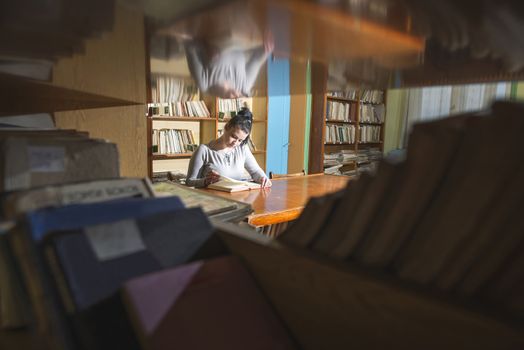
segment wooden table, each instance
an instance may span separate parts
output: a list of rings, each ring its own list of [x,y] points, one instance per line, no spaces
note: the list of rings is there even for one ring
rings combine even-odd
[[[347,184],[349,178],[344,176],[337,176],[331,175],[318,174],[304,176],[276,179],[272,180],[272,187],[267,189],[255,190],[230,193],[214,190],[204,189],[216,195],[251,204],[255,212],[248,217],[248,223],[257,226],[262,226],[280,223],[296,219],[299,215],[310,197],[319,196],[344,188]]]

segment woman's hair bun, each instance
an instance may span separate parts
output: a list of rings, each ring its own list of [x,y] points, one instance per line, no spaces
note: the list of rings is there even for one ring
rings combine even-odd
[[[251,121],[253,120],[253,115],[251,111],[247,107],[243,107],[237,112],[237,116],[243,118],[244,118]]]

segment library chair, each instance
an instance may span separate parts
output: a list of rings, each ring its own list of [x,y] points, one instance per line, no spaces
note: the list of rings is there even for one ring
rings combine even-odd
[[[302,170],[302,171],[298,173],[284,174],[276,174],[270,171],[269,174],[269,178],[272,179],[285,178],[290,177],[305,176],[306,174],[304,170]]]

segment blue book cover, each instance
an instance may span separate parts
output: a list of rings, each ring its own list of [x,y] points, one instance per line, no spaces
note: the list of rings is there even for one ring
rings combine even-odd
[[[48,208],[27,213],[26,216],[26,223],[31,236],[34,241],[39,242],[43,239],[48,232],[66,230],[72,230],[81,228],[86,226],[102,224],[132,218],[138,218],[158,213],[177,210],[184,209],[184,205],[178,197],[165,197],[163,198],[135,198],[108,202],[89,204],[78,204],[55,208]]]
[[[71,298],[78,310],[86,309],[115,293],[124,282],[131,278],[151,272],[185,263],[191,260],[213,235],[213,228],[205,215],[200,208],[193,208],[156,214],[137,219],[86,227],[82,229],[58,233],[47,237],[46,244],[52,244],[69,288]]]

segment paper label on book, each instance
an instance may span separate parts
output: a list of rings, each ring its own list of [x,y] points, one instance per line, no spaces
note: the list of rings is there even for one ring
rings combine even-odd
[[[31,172],[63,172],[65,169],[65,147],[45,146],[30,146],[27,148],[29,164],[29,168]]]
[[[61,189],[62,199],[62,204],[84,203],[88,203],[132,197],[139,197],[143,198],[151,196],[145,184],[140,180],[131,179],[125,180],[121,180],[103,181],[66,186]]]
[[[91,245],[98,260],[103,261],[118,258],[135,253],[146,249],[138,228],[134,220],[130,219],[111,223],[98,225],[87,227],[84,230],[86,236]]]

